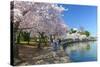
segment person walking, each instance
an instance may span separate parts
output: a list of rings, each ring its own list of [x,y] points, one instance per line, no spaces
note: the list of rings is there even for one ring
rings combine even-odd
[[[61,43],[61,39],[58,39],[58,49],[60,49]]]
[[[56,53],[58,48],[58,43],[57,38],[56,40],[55,38],[50,41],[50,42],[52,49],[53,53],[53,57],[56,57]]]

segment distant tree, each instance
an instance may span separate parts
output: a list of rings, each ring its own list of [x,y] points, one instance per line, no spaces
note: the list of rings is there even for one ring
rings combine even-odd
[[[87,37],[90,36],[90,32],[89,31],[85,31],[84,33]]]
[[[71,28],[70,33],[73,34],[71,33],[76,33],[78,31]]]

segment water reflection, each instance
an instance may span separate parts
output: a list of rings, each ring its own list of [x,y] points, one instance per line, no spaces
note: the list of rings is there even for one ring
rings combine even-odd
[[[97,50],[96,52],[97,49],[96,42],[84,42],[80,43],[68,44],[70,45],[65,48],[66,56],[67,54],[70,58],[72,62],[76,62],[85,61],[92,61],[97,60]]]

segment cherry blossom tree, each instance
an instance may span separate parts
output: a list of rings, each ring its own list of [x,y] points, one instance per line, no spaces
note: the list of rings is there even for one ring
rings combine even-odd
[[[18,45],[16,43],[15,45],[16,38],[16,34],[19,29],[20,23],[21,21],[22,23],[23,17],[28,11],[29,11],[31,6],[27,4],[27,2],[24,3],[24,2],[22,2],[18,1],[20,2],[16,1],[11,1],[10,6],[11,4],[11,26],[13,33],[10,35],[13,35],[12,40],[13,40],[13,44],[10,46],[14,47],[12,49],[13,53],[12,57],[14,57],[13,60],[13,62],[15,62],[14,59],[15,58],[19,59]],[[17,8],[17,4],[18,6],[20,8]],[[23,5],[21,4],[23,3]],[[15,64],[13,64],[13,65],[14,65]]]
[[[64,34],[65,33],[66,33],[67,26],[64,23],[64,22],[61,17],[63,11],[67,11],[67,9],[66,9],[60,5],[59,7],[57,4],[45,3],[37,3],[25,1],[12,1],[11,4],[11,21],[13,28],[13,43],[14,41],[13,46],[15,51],[14,50],[14,54],[17,56],[19,54],[15,54],[16,51],[17,52],[18,51],[15,43],[16,39],[16,37],[15,37],[17,32],[24,31],[29,32],[31,37],[38,36],[38,35],[42,37],[43,36],[45,35],[49,37],[51,35],[56,34],[60,36]],[[40,43],[41,43],[40,41],[39,45],[40,47]]]

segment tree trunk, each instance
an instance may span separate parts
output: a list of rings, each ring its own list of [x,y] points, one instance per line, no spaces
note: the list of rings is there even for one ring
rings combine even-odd
[[[50,41],[53,42],[53,39],[51,34],[50,37]]]
[[[19,31],[17,38],[17,44],[20,44],[20,33]]]
[[[30,41],[30,33],[28,33],[28,46],[30,43],[29,44]]]
[[[41,47],[41,36],[39,36],[39,42],[37,48],[40,49]]]

